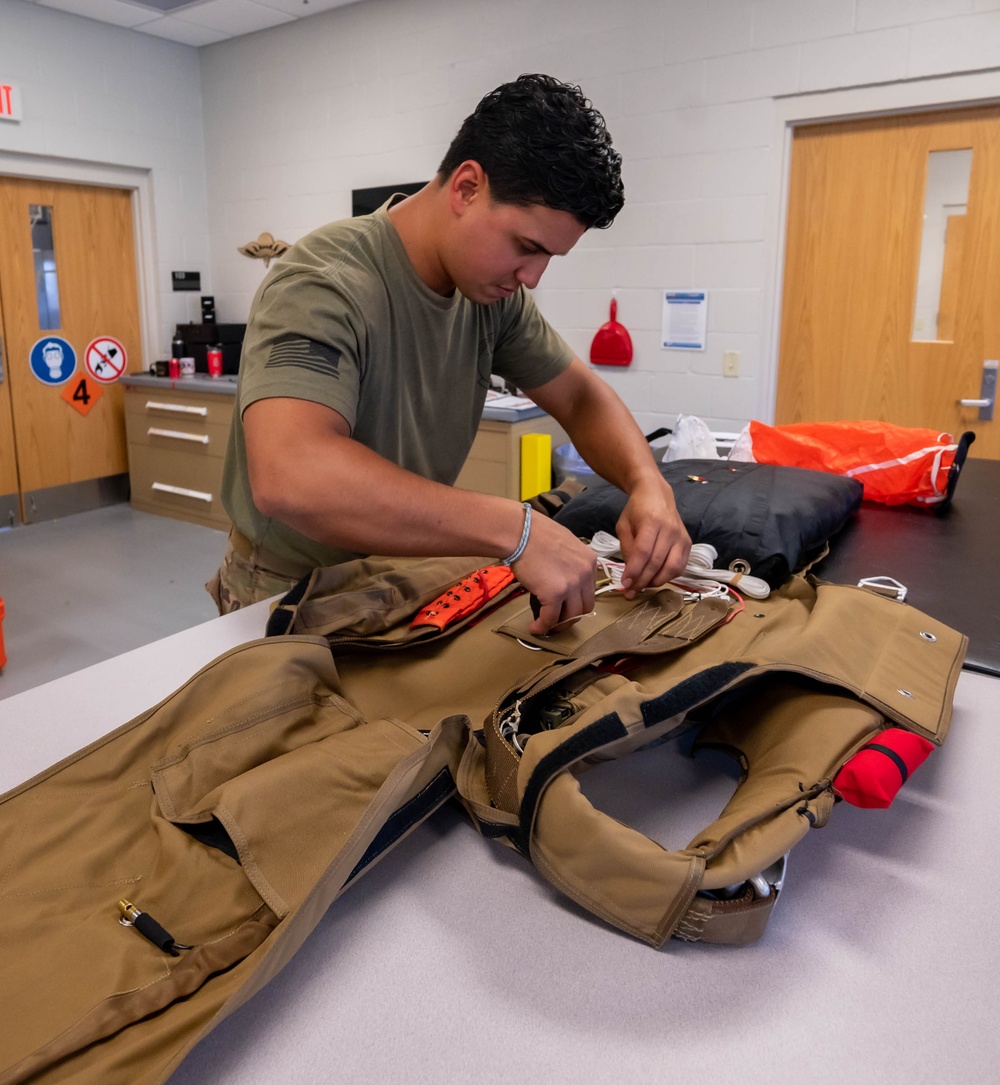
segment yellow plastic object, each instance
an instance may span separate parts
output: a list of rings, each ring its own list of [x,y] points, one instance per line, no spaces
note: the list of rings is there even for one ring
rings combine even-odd
[[[550,434],[531,433],[520,436],[520,500],[527,500],[551,488],[552,456],[552,439]]]

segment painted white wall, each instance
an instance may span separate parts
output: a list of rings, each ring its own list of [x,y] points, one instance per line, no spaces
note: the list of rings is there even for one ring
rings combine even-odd
[[[0,0],[0,80],[20,86],[24,117],[19,124],[0,122],[0,172],[98,182],[141,177],[150,237],[141,257],[145,263],[144,339],[147,351],[166,358],[174,324],[200,318],[198,295],[171,292],[171,270],[209,270],[209,240],[199,61],[196,49],[17,0]],[[205,293],[211,292],[211,278],[203,274]]]
[[[568,257],[554,262],[536,293],[543,311],[584,358],[616,288],[621,318],[631,330],[637,356],[630,369],[601,369],[647,430],[674,421],[678,412],[698,413],[716,428],[734,428],[750,417],[771,417],[775,366],[785,122],[799,117],[796,102],[809,102],[807,116],[836,114],[822,103],[846,102],[850,113],[902,108],[926,101],[956,73],[975,73],[975,96],[1000,97],[1000,0],[617,0],[504,0],[369,0],[198,50],[13,0],[0,0],[0,75],[22,85],[26,117],[21,126],[0,125],[0,150],[122,164],[149,170],[154,198],[159,341],[166,347],[173,322],[195,318],[196,296],[170,293],[169,270],[201,269],[205,291],[215,293],[220,321],[242,321],[265,268],[236,250],[265,230],[290,243],[324,221],[350,214],[350,188],[429,178],[459,124],[484,92],[524,71],[543,71],[579,83],[602,111],[624,158],[627,206],[609,231],[592,231]],[[709,347],[703,354],[660,349],[661,291],[684,286],[709,290]],[[721,376],[723,350],[740,351],[740,377]]]
[[[590,232],[567,258],[553,262],[535,294],[543,311],[583,358],[616,288],[620,319],[630,328],[637,356],[629,369],[601,369],[647,431],[685,412],[701,415],[715,428],[734,429],[751,417],[772,417],[776,337],[769,333],[780,298],[773,284],[781,247],[775,244],[776,155],[781,156],[783,97],[857,87],[862,109],[881,109],[875,85],[1000,67],[1000,0],[617,0],[505,0],[367,0],[356,5],[201,49],[207,174],[217,300],[226,320],[244,315],[265,268],[235,251],[265,229],[289,243],[325,220],[350,214],[350,188],[429,178],[463,117],[490,88],[525,71],[543,71],[580,84],[604,115],[624,161],[627,205],[611,229]],[[660,347],[661,291],[690,286],[710,291],[706,352],[666,352]],[[740,377],[722,377],[722,352],[740,351]]]

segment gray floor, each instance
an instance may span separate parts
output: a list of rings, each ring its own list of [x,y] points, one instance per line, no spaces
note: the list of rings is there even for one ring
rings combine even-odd
[[[9,696],[216,617],[216,608],[203,586],[218,566],[225,547],[226,533],[189,523],[136,511],[126,504],[118,504],[50,521],[0,531],[0,594],[6,611],[2,629],[8,664],[0,671],[0,700]]]

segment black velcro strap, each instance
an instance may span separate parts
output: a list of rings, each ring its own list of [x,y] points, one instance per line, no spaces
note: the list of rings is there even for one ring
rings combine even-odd
[[[520,823],[517,831],[511,830],[510,837],[519,851],[530,859],[530,833],[537,805],[548,781],[572,763],[603,746],[628,734],[617,713],[610,713],[587,726],[561,744],[541,759],[529,778],[520,807],[519,818]]]
[[[728,662],[710,666],[683,680],[659,696],[643,702],[641,708],[644,726],[648,728],[662,721],[687,711],[716,695],[756,668],[755,664],[743,662]]]
[[[281,636],[287,634],[293,622],[297,607],[305,595],[311,582],[312,573],[305,576],[300,580],[283,596],[269,616],[265,629],[265,636]]]
[[[876,743],[868,743],[862,749],[881,753],[890,759],[897,767],[901,775],[902,783],[906,783],[909,773],[908,769],[904,761],[897,752],[883,745]]]
[[[423,789],[395,811],[385,822],[345,882],[345,887],[371,863],[387,850],[412,828],[429,815],[455,792],[455,782],[448,768],[443,768]]]

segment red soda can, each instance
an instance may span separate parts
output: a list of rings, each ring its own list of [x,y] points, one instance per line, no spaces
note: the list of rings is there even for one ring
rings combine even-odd
[[[180,360],[176,357],[170,357],[168,364],[168,376],[172,379],[178,379],[180,376]]]
[[[208,347],[206,354],[207,358],[207,369],[210,376],[215,377],[221,376],[223,371],[223,354],[221,344]]]

